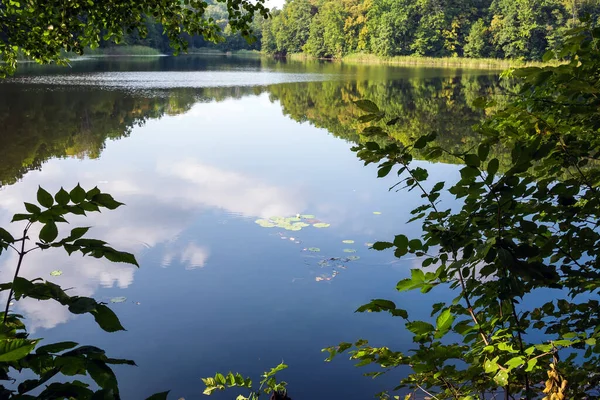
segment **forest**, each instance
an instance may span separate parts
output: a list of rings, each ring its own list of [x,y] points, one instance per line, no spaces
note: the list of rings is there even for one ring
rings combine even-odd
[[[233,32],[227,21],[227,12],[224,3],[211,0],[206,14],[217,22],[223,34],[221,42],[213,43],[200,36],[187,36],[190,52],[199,49],[214,49],[222,51],[257,50],[280,57],[298,53],[317,58],[341,58],[354,54],[370,54],[383,57],[405,56],[454,57],[540,60],[547,51],[559,48],[566,31],[578,25],[581,17],[589,14],[592,24],[600,20],[600,1],[596,0],[329,0],[288,0],[281,10],[274,9],[269,19],[257,15],[252,24],[255,40],[249,42],[238,32]],[[135,32],[127,35],[124,42],[129,45],[143,45],[169,53],[169,43],[161,25],[147,18],[148,35],[143,38]],[[105,41],[100,47],[112,45]]]
[[[262,32],[262,50],[269,53],[282,55],[303,52],[314,57],[338,58],[355,53],[367,53],[385,57],[396,56],[469,57],[476,58],[510,58],[530,60],[540,60],[545,52],[559,47],[565,31],[578,24],[581,16],[589,14],[593,21],[598,20],[600,13],[600,1],[591,0],[288,0],[282,11],[273,13],[273,18],[264,22]]]

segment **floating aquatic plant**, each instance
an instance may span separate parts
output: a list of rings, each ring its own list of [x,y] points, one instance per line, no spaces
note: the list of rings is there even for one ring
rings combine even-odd
[[[273,216],[266,219],[264,218],[258,219],[254,222],[263,228],[278,228],[290,231],[297,231],[310,226],[312,225],[318,228],[322,228],[329,227],[330,225],[314,219],[314,215],[301,215],[297,215],[292,217]]]

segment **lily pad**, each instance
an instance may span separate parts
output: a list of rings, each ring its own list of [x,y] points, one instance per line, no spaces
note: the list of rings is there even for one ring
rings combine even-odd
[[[262,227],[269,228],[275,227],[276,225],[269,220],[265,219],[259,219],[255,221],[255,223]]]
[[[315,215],[307,214],[306,214],[299,216],[303,219],[312,219],[316,218]]]
[[[298,226],[294,226],[292,225],[290,226],[286,226],[285,229],[291,231],[300,231],[302,228]]]
[[[284,221],[289,222],[298,222],[302,220],[298,217],[289,217],[284,219],[286,220]]]
[[[344,249],[343,252],[348,253],[355,253],[356,251],[356,249]]]
[[[374,215],[381,215],[382,213],[378,211],[373,212]]]
[[[49,273],[51,274],[49,275],[57,277],[58,276],[60,276],[64,273],[60,270],[55,270]]]
[[[360,256],[353,255],[346,258],[349,261],[356,261],[360,259]]]
[[[371,247],[375,244],[371,242],[367,242],[366,244],[365,242],[365,246],[370,247]]]
[[[308,227],[311,225],[304,222],[295,222],[297,223],[293,223],[292,226],[296,226],[301,228]]]
[[[321,251],[320,248],[312,247],[307,249],[309,250],[307,251],[315,252],[319,252]]]
[[[343,240],[342,243],[347,244],[353,244],[356,242],[353,240]]]
[[[126,301],[128,299],[125,297],[115,297],[110,300],[112,304],[113,303],[122,303]]]
[[[313,224],[313,227],[318,228],[327,228],[331,226],[330,224],[326,223],[317,223]]]

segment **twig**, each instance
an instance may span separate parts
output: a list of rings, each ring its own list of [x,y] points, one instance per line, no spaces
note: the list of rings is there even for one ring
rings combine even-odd
[[[23,233],[23,239],[21,243],[21,250],[19,253],[18,251],[19,257],[15,273],[9,294],[6,304],[4,316],[3,320],[3,324],[6,324],[11,300],[14,293],[14,284],[19,273],[25,253],[25,239],[27,236],[27,232],[30,226],[31,226],[31,222],[29,222]]]
[[[416,386],[426,394],[431,397],[431,398],[435,400],[440,400],[437,397],[426,390],[417,383],[416,382]]]

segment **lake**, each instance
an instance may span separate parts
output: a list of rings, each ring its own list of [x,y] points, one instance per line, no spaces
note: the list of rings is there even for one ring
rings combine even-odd
[[[400,141],[436,130],[444,147],[460,148],[477,142],[470,129],[483,115],[470,104],[475,98],[500,92],[495,73],[487,71],[355,65],[315,62],[286,62],[256,57],[184,56],[152,58],[108,58],[72,62],[72,68],[24,66],[18,75],[0,84],[0,226],[7,226],[13,214],[23,211],[23,201],[33,201],[39,184],[51,192],[81,184],[85,188],[99,187],[127,206],[71,222],[92,227],[89,236],[106,240],[116,248],[136,253],[141,268],[49,251],[33,253],[25,260],[23,276],[51,280],[74,293],[109,302],[128,331],[109,334],[100,330],[89,315],[75,316],[56,303],[21,300],[13,308],[25,316],[33,337],[45,338],[43,343],[71,340],[104,348],[111,357],[135,359],[138,367],[116,366],[123,399],[142,399],[156,392],[171,390],[170,398],[199,399],[205,387],[200,378],[232,370],[254,378],[283,360],[290,367],[281,374],[293,399],[372,399],[375,393],[395,387],[404,372],[399,370],[373,381],[344,356],[326,364],[321,348],[362,338],[403,351],[411,349],[411,336],[404,331],[402,320],[384,314],[354,314],[356,308],[374,298],[389,298],[410,312],[429,312],[429,305],[444,297],[434,291],[425,300],[416,293],[396,293],[395,284],[421,263],[416,259],[396,259],[392,252],[370,250],[370,243],[400,234],[419,236],[419,224],[406,224],[410,210],[420,204],[419,194],[389,191],[395,177],[377,179],[376,165],[365,166],[350,149],[361,139],[355,100],[370,99],[400,121],[389,130]],[[459,165],[423,163],[434,180],[456,180]],[[6,254],[0,260],[1,280],[12,280],[16,256]],[[232,391],[211,398],[232,399],[239,393]],[[62,276],[49,275],[58,269]]]

